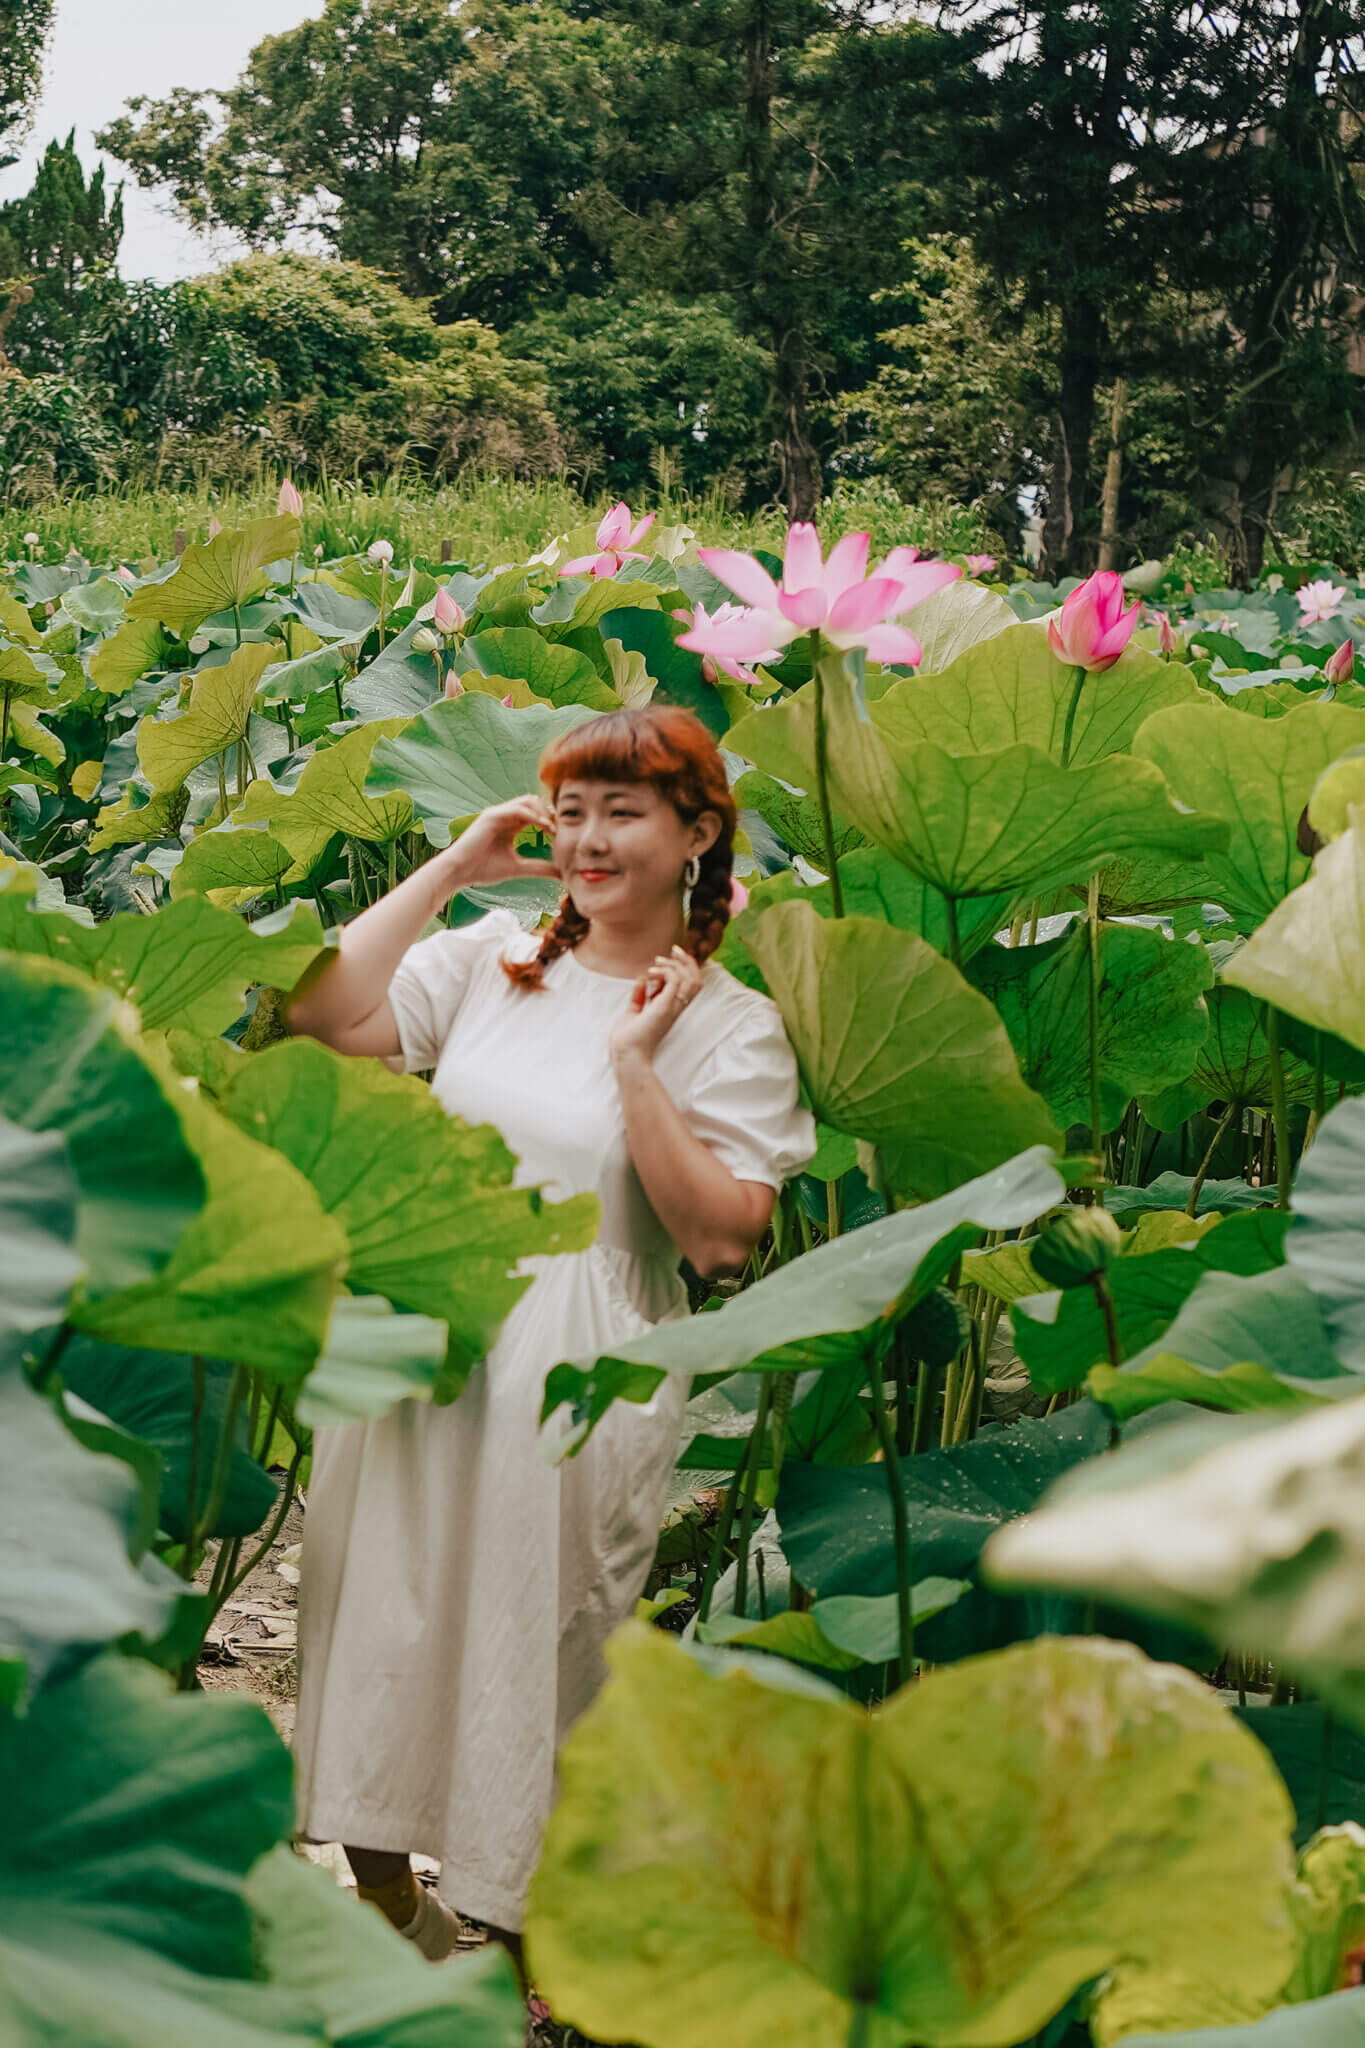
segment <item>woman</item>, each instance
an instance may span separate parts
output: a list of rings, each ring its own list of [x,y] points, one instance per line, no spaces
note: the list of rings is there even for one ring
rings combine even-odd
[[[485,1922],[513,1948],[550,1803],[556,1745],[602,1682],[602,1644],[639,1598],[653,1555],[675,1457],[685,1383],[667,1381],[647,1408],[617,1403],[573,1460],[553,1463],[560,1433],[538,1427],[545,1375],[560,1360],[596,1355],[685,1309],[679,1255],[708,1277],[737,1271],[769,1222],[777,1189],[814,1151],[815,1135],[777,1008],[711,962],[729,914],[735,810],[715,742],[688,712],[662,708],[606,714],[575,727],[546,750],[540,795],[500,804],[345,930],[339,949],[291,1001],[290,1029],[412,1070],[434,1068],[434,1093],[451,1114],[498,1127],[519,1161],[517,1180],[557,1198],[592,1190],[602,1203],[599,1239],[584,1253],[525,1260],[535,1278],[457,1403],[440,1409],[405,1401],[377,1422],[317,1432],[302,1577],[297,1753],[302,1832],[344,1844],[360,1889],[433,1960],[450,1952],[458,1925],[453,1906]],[[567,893],[551,927],[529,936],[502,910],[466,928],[419,936],[458,889],[548,870],[514,848],[529,827],[547,833]],[[441,1861],[440,1896],[416,1888],[409,1851]]]

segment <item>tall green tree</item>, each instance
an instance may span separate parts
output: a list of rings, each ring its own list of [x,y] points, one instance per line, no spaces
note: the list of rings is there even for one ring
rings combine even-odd
[[[54,13],[55,0],[0,0],[0,169],[16,161],[15,144],[22,138],[41,85],[43,64]]]
[[[28,192],[0,208],[0,280],[23,295],[5,340],[13,366],[28,374],[67,368],[93,288],[113,271],[123,231],[122,186],[108,193],[102,165],[87,179],[75,148],[74,128],[64,141],[49,142]]]

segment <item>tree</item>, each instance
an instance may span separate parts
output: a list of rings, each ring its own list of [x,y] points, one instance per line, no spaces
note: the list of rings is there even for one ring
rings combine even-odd
[[[54,15],[55,0],[0,0],[0,169],[17,161],[13,144],[22,138],[41,83],[43,61]]]
[[[83,308],[93,282],[114,267],[123,230],[121,187],[107,194],[102,166],[87,181],[74,145],[74,128],[64,142],[49,142],[27,194],[0,207],[0,281],[25,294],[6,336],[6,346],[15,366],[28,373],[64,371],[83,318]]]

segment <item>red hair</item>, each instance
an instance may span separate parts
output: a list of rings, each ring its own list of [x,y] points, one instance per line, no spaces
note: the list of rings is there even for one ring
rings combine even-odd
[[[730,887],[737,814],[720,752],[707,728],[691,713],[678,707],[663,705],[605,713],[576,725],[548,746],[539,763],[540,778],[553,798],[568,780],[650,784],[689,824],[706,812],[716,813],[722,826],[715,842],[700,858],[700,874],[692,889],[684,944],[700,965],[718,948],[730,915]],[[541,988],[545,969],[557,956],[578,946],[590,928],[566,891],[555,919],[542,936],[538,953],[529,960],[502,963],[509,978],[525,988]]]

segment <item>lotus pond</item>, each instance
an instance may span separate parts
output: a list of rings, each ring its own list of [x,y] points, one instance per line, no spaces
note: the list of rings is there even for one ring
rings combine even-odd
[[[1099,655],[1100,594],[996,582],[982,560],[882,626],[873,600],[759,644],[770,557],[704,559],[687,531],[572,532],[513,565],[303,558],[288,509],[155,563],[11,562],[0,584],[0,2038],[101,2048],[269,2048],[287,2042],[513,2048],[527,2022],[510,1964],[496,1950],[435,1970],[290,1850],[290,1756],[258,1705],[197,1689],[203,1636],[284,1523],[317,1426],[458,1395],[521,1289],[517,1261],[590,1241],[593,1206],[520,1191],[498,1133],[450,1123],[422,1082],[283,1034],[279,1002],[341,926],[493,802],[528,790],[544,743],[570,724],[655,697],[695,710],[726,749],[741,810],[745,888],[720,958],[781,1006],[821,1137],[744,1276],[613,1355],[547,1361],[546,1414],[568,1407],[581,1434],[673,1373],[692,1382],[680,1497],[604,1693],[570,1736],[528,1920],[531,1975],[557,2020],[595,2040],[659,2048],[1072,2048],[1107,2043],[1358,2048],[1365,2040],[1365,746],[1365,592],[1352,583],[1175,594]],[[532,927],[559,893],[531,878],[456,898],[453,923],[506,904]]]

